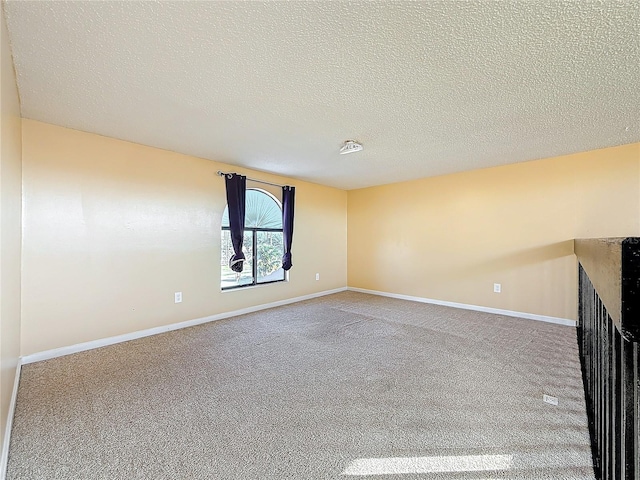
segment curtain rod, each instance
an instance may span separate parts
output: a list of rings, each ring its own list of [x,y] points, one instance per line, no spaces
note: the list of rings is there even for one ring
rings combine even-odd
[[[247,180],[255,182],[269,185],[279,187],[287,187],[290,185],[285,185],[268,182],[251,178],[247,177]],[[232,175],[232,173],[226,173],[221,171],[217,171],[217,175],[221,176]]]

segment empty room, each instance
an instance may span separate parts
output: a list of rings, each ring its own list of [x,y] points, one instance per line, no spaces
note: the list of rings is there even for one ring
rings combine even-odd
[[[0,323],[0,479],[82,479],[640,479],[640,3],[633,1],[136,1],[50,1],[1,0]]]

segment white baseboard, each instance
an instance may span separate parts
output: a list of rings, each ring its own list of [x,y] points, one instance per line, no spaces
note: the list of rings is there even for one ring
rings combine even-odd
[[[340,292],[347,290],[347,286],[335,289],[329,290],[292,298],[231,311],[191,320],[143,330],[97,340],[82,343],[22,356],[22,364],[27,364],[45,360],[115,344],[171,331],[198,325],[218,320],[294,303]]]
[[[241,315],[298,302],[323,296],[341,292],[346,290],[412,301],[439,305],[515,317],[541,321],[569,326],[576,326],[576,321],[568,319],[493,308],[398,294],[352,287],[339,288],[254,306],[191,320],[129,333],[40,352],[21,357],[21,365],[50,359],[145,337]]]
[[[482,312],[546,322],[562,325],[576,327],[576,322],[575,320],[514,311],[474,305],[459,303],[405,295],[365,289],[353,287],[348,287],[347,290],[358,292],[400,299],[423,303],[432,304]]]
[[[22,364],[21,359],[18,359],[11,398],[7,415],[7,419],[0,460],[0,480],[5,480],[7,468],[11,434],[16,402]]]

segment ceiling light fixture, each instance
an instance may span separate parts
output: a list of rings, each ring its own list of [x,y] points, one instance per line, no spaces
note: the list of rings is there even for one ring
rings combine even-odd
[[[363,150],[363,145],[355,141],[351,140],[347,140],[340,149],[339,153],[342,154],[347,154],[357,152]]]

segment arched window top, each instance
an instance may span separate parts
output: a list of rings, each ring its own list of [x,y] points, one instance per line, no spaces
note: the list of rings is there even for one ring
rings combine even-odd
[[[270,194],[264,191],[256,189],[246,189],[246,195],[245,228],[282,229],[282,209],[277,199]],[[229,227],[229,221],[228,206],[226,206],[222,218],[222,227]]]

